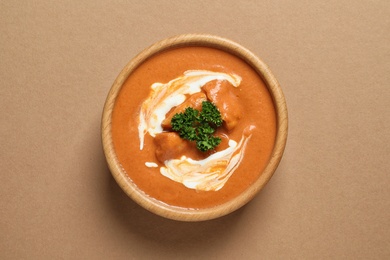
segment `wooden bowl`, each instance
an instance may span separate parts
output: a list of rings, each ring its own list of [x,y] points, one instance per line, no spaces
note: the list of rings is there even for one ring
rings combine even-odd
[[[226,215],[238,209],[250,201],[266,184],[270,179],[275,171],[282,157],[285,147],[287,137],[288,123],[287,109],[285,99],[282,91],[276,79],[266,64],[251,52],[240,45],[230,40],[216,36],[199,34],[185,34],[163,40],[154,44],[143,51],[128,63],[121,72],[113,84],[105,102],[102,118],[102,138],[104,151],[111,173],[118,184],[129,197],[146,209],[158,215],[171,219],[183,221],[200,221],[212,219]],[[223,204],[211,208],[199,209],[187,209],[168,205],[146,195],[135,185],[127,174],[123,169],[114,149],[112,137],[112,115],[114,104],[123,84],[131,73],[148,58],[162,51],[183,46],[204,46],[219,49],[235,55],[248,63],[255,70],[265,83],[272,97],[276,113],[277,126],[275,142],[271,157],[267,165],[255,183],[234,199]]]

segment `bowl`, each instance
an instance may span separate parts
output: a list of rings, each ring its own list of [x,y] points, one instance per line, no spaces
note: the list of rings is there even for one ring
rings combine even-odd
[[[110,170],[114,178],[122,190],[132,199],[141,206],[151,212],[160,216],[170,219],[182,221],[202,221],[217,218],[228,214],[240,208],[249,202],[267,183],[271,178],[278,166],[283,154],[287,140],[288,120],[286,102],[281,87],[273,74],[269,68],[263,61],[250,51],[236,42],[218,36],[201,34],[184,34],[162,40],[145,49],[130,61],[123,69],[117,77],[112,86],[109,92],[104,106],[102,118],[102,140],[104,153]],[[267,160],[265,167],[259,171],[258,176],[246,189],[236,196],[220,204],[204,208],[200,208],[182,207],[163,202],[145,193],[130,176],[123,166],[118,156],[113,140],[113,111],[119,95],[126,81],[132,73],[146,61],[158,54],[168,51],[189,46],[207,47],[225,52],[235,56],[242,60],[251,67],[263,82],[271,97],[275,113],[275,137],[273,140],[273,147]]]

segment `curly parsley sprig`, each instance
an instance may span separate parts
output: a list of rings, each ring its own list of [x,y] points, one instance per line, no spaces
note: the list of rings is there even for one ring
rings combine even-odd
[[[174,115],[171,121],[172,129],[178,133],[180,137],[187,140],[196,142],[196,146],[200,151],[205,152],[213,149],[221,143],[221,137],[212,136],[217,127],[221,126],[223,121],[220,113],[218,109],[214,104],[209,101],[202,101],[202,109],[203,110],[199,111],[191,107],[187,107],[183,113],[178,113]]]

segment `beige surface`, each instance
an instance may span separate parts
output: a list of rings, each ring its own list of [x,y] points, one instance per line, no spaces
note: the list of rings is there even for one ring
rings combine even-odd
[[[154,1],[122,1],[115,3],[100,1],[50,1],[0,1],[0,116],[1,164],[0,189],[0,259],[182,259],[186,258],[241,259],[357,259],[390,259],[390,177],[389,172],[390,130],[390,1],[262,1]],[[271,182],[250,204],[233,214],[213,221],[197,223],[183,223],[163,219],[146,212],[125,196],[111,177],[103,156],[100,137],[100,118],[106,95],[113,81],[124,65],[142,49],[161,39],[178,34],[191,32],[210,33],[235,40],[260,56],[270,66],[283,87],[289,109],[290,129],[285,155]]]

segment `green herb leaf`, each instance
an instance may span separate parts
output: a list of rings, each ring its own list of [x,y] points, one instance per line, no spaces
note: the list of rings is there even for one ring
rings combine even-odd
[[[208,101],[202,101],[202,111],[200,112],[190,107],[186,108],[183,113],[178,113],[174,115],[171,121],[172,129],[177,132],[181,138],[192,141],[196,141],[196,145],[199,150],[205,152],[213,149],[221,143],[221,138],[213,136],[216,128],[222,125],[223,119],[222,121],[221,115],[217,107],[212,103]]]
[[[210,137],[204,137],[204,139],[197,141],[196,144],[197,147],[200,151],[205,152],[213,149],[220,144],[221,140],[221,138],[213,136],[208,136]]]
[[[211,123],[215,125],[217,127],[221,126],[223,121],[221,117],[221,115],[217,107],[212,103],[208,101],[204,101],[203,103],[202,101],[202,110],[200,116],[200,120],[203,122]]]

